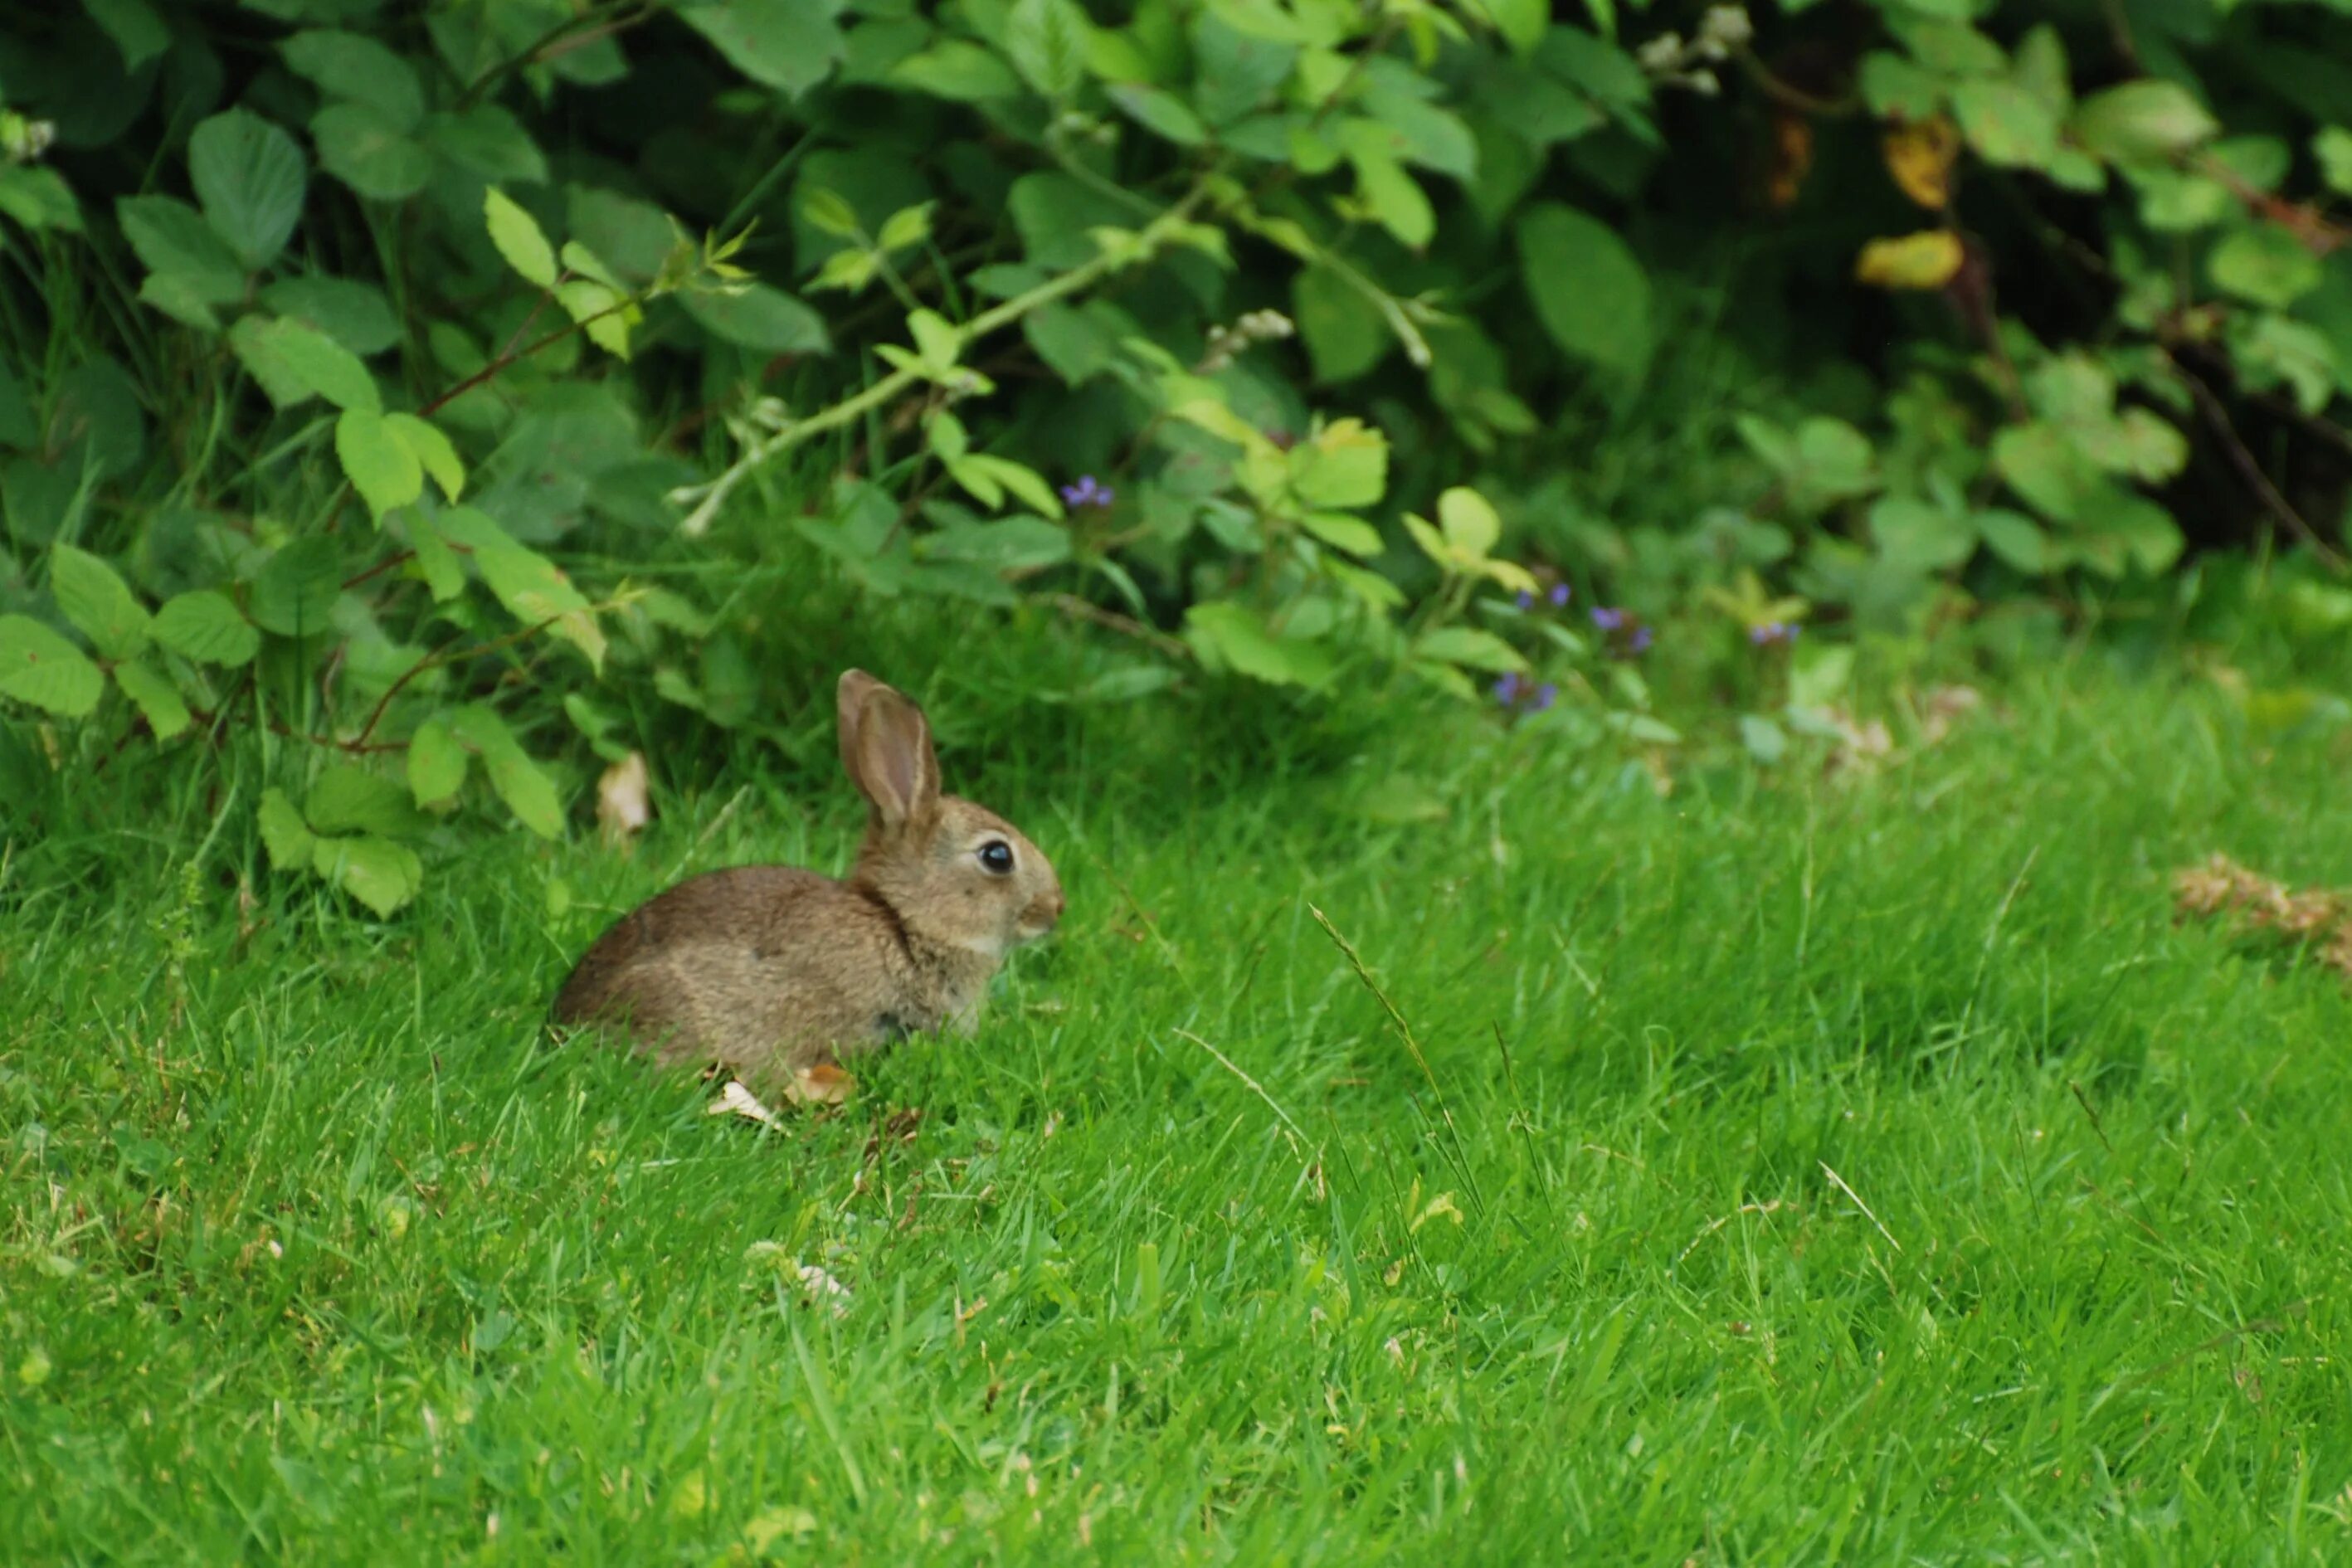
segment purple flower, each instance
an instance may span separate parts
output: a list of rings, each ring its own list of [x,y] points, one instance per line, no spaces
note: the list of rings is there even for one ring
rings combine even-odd
[[[1107,510],[1112,505],[1115,494],[1112,488],[1099,484],[1093,475],[1083,475],[1075,485],[1066,485],[1060,488],[1060,494],[1066,505],[1073,508],[1092,507]]]
[[[1592,624],[1598,628],[1605,632],[1612,632],[1622,629],[1626,624],[1626,612],[1621,608],[1596,606],[1590,613]]]
[[[1647,650],[1654,641],[1652,629],[1646,626],[1636,627],[1632,634],[1627,646],[1633,653],[1639,654]]]
[[[1555,607],[1563,606],[1569,603],[1571,592],[1570,585],[1564,582],[1554,585],[1549,591],[1548,597],[1550,604]]]
[[[1801,628],[1794,623],[1775,621],[1750,627],[1748,635],[1751,643],[1759,647],[1772,644],[1792,644],[1798,637]]]
[[[1537,688],[1531,706],[1532,711],[1538,712],[1546,710],[1555,702],[1558,693],[1557,684],[1546,681]]]
[[[1515,705],[1520,694],[1522,684],[1520,676],[1516,671],[1507,671],[1495,681],[1492,688],[1493,694],[1500,704],[1507,708]]]
[[[1518,609],[1525,611],[1531,608],[1534,602],[1534,595],[1528,591],[1520,591],[1516,597],[1516,603]]]

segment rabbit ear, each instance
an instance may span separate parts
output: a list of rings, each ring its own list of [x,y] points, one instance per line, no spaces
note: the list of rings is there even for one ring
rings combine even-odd
[[[842,740],[845,769],[872,805],[878,826],[889,832],[929,821],[936,812],[940,796],[938,766],[928,721],[918,706],[898,692],[858,670],[844,675],[839,692],[843,716]]]

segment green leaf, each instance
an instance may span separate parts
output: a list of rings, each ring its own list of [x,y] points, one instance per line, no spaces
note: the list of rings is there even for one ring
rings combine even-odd
[[[464,489],[466,468],[448,437],[424,417],[404,413],[387,415],[384,421],[391,434],[405,447],[450,502],[456,503]]]
[[[272,787],[264,792],[257,810],[257,823],[272,868],[281,871],[311,867],[315,837],[283,789]]]
[[[1116,108],[1156,135],[1179,146],[1194,147],[1206,143],[1209,131],[1199,116],[1183,100],[1163,89],[1139,82],[1111,85],[1106,92]]]
[[[998,573],[1026,571],[1059,564],[1070,559],[1072,550],[1066,530],[1041,517],[1018,514],[986,522],[966,515],[962,520],[951,521],[919,540],[918,559],[979,565]]]
[[[260,643],[259,635],[226,595],[214,590],[195,590],[180,595],[165,602],[154,615],[151,628],[154,641],[173,652],[199,662],[230,668],[243,667],[257,655]]]
[[[690,290],[677,297],[689,317],[719,339],[762,353],[825,353],[829,345],[823,317],[793,295],[766,284],[755,284],[739,293],[724,294]]]
[[[846,41],[833,15],[837,6],[816,0],[726,0],[725,4],[696,5],[680,8],[678,16],[703,35],[739,70],[754,81],[796,98],[824,79],[846,53]]]
[[[1992,454],[1994,468],[2013,490],[2044,517],[2059,521],[2073,521],[2086,498],[2104,481],[2064,431],[2043,421],[2003,427],[1993,437]]]
[[[306,274],[268,283],[259,291],[260,301],[277,316],[294,320],[316,329],[361,358],[383,353],[401,342],[402,331],[381,288],[361,280]]]
[[[424,93],[415,69],[403,56],[370,37],[338,30],[315,29],[298,32],[278,45],[290,68],[329,96],[371,106],[397,132],[414,131],[424,113]]]
[[[204,306],[233,304],[244,295],[246,275],[237,257],[195,208],[168,196],[124,197],[117,203],[117,216],[127,240],[151,273],[168,279]]]
[[[211,116],[195,126],[189,142],[190,176],[205,216],[248,271],[260,269],[277,258],[291,234],[303,208],[309,170],[299,147],[285,131],[253,112],[239,109]]]
[[[149,61],[167,52],[171,40],[168,26],[147,0],[82,0],[85,10],[118,47],[127,70],[135,73]]]
[[[2312,139],[2311,149],[2324,182],[2331,190],[2341,195],[2352,195],[2352,130],[2332,125],[2322,129]]]
[[[1376,366],[1397,343],[1379,307],[1342,276],[1329,268],[1311,266],[1297,269],[1292,276],[1293,313],[1299,336],[1306,345],[1316,383],[1328,386],[1354,379]]]
[[[315,637],[329,629],[334,605],[341,592],[342,556],[332,539],[313,535],[292,540],[270,557],[252,582],[247,609],[254,622],[267,631],[286,637]]]
[[[2021,85],[1996,78],[1963,79],[1952,89],[1953,111],[1969,144],[1990,163],[2009,167],[2046,168],[2058,153],[2060,127],[2057,109]]]
[[[1328,652],[1318,645],[1276,637],[1250,607],[1233,601],[1206,601],[1192,605],[1185,615],[1185,640],[1212,668],[1227,668],[1270,684],[1304,686],[1316,689],[1328,684],[1337,671]]]
[[[553,635],[574,645],[600,670],[607,644],[588,602],[551,561],[516,542],[490,518],[475,508],[460,506],[447,510],[436,521],[446,538],[471,551],[476,567],[499,601],[520,622],[531,627],[545,624]]]
[[[1383,542],[1377,529],[1361,519],[1344,512],[1314,511],[1303,515],[1301,524],[1307,532],[1329,546],[1367,560],[1381,552]]]
[[[1334,421],[1291,451],[1291,489],[1297,498],[1314,508],[1360,508],[1377,503],[1386,489],[1388,443],[1382,432],[1357,418]]]
[[[1419,250],[1427,246],[1434,236],[1435,219],[1433,208],[1419,184],[1394,157],[1359,138],[1359,144],[1349,148],[1349,158],[1357,176],[1356,195],[1379,224],[1408,249]]]
[[[405,837],[422,831],[426,825],[405,790],[392,780],[353,764],[337,764],[323,771],[310,788],[303,804],[303,816],[310,827],[320,835],[360,833],[393,837]]]
[[[104,681],[99,668],[65,638],[43,624],[22,615],[0,615],[0,696],[64,718],[83,718],[94,710],[103,690]]]
[[[559,282],[555,290],[557,300],[593,344],[625,362],[630,356],[629,325],[637,313],[623,293],[603,283],[580,278]]]
[[[171,740],[186,731],[193,722],[188,707],[168,677],[142,660],[127,658],[116,664],[112,672],[119,687],[142,712],[153,737],[160,742]]]
[[[1527,661],[1509,643],[1491,633],[1473,627],[1450,626],[1434,629],[1419,638],[1412,648],[1415,657],[1468,668],[1498,672],[1527,669]]]
[[[415,553],[417,574],[425,580],[435,603],[446,603],[463,593],[466,582],[463,564],[432,521],[414,511],[403,519]]]
[[[54,229],[79,233],[82,224],[79,205],[71,189],[57,170],[0,160],[0,213],[33,231]]]
[[[1004,60],[983,46],[962,39],[947,38],[919,53],[901,59],[889,68],[887,79],[891,84],[951,101],[980,104],[1020,96],[1021,79]]]
[[[2231,231],[2218,243],[2208,260],[2208,270],[2215,286],[2233,296],[2274,310],[2284,309],[2320,286],[2324,277],[2322,262],[2292,233],[2279,225],[2259,222]]]
[[[2183,87],[2168,80],[2143,79],[2108,89],[2081,102],[2068,126],[2074,140],[2095,155],[2116,163],[2163,161],[2191,150],[2218,132],[2219,123]]]
[[[70,545],[60,543],[52,549],[50,588],[61,614],[109,659],[121,659],[139,653],[148,643],[151,617],[113,568],[100,557]]]
[[[1987,509],[1975,513],[1972,521],[1986,547],[2013,570],[2029,576],[2038,576],[2051,569],[2053,558],[2049,538],[2041,526],[2021,513],[2004,509]]]
[[[404,846],[373,837],[313,840],[312,868],[316,874],[345,891],[380,917],[388,918],[414,899],[422,885],[423,865],[415,852]]]
[[[1542,326],[1563,351],[1603,369],[1634,376],[1646,368],[1653,350],[1652,285],[1641,264],[1612,228],[1585,214],[1557,203],[1538,203],[1524,212],[1516,232],[1522,278]]]
[[[413,734],[406,755],[406,776],[416,805],[430,812],[450,808],[462,787],[467,769],[469,754],[459,742],[447,719],[437,715],[424,721]]]
[[[1084,79],[1088,30],[1087,19],[1071,0],[1016,0],[1005,20],[1004,47],[1015,68],[1038,94],[1058,101],[1070,96]]]
[[[1900,497],[1885,497],[1875,502],[1870,512],[1871,532],[1883,558],[1901,571],[1927,574],[1947,570],[1965,563],[1977,548],[1977,532],[1968,520],[1920,500]]]
[[[1864,57],[1859,76],[1859,85],[1864,103],[1878,119],[1906,121],[1923,121],[1932,118],[1943,105],[1946,88],[1945,78],[1905,56],[1888,51],[1876,51]]]
[[[405,201],[422,190],[433,174],[432,155],[383,110],[367,103],[338,102],[324,108],[311,121],[310,129],[322,168],[356,193],[369,199],[394,203]]]
[[[425,145],[444,158],[487,182],[544,184],[550,177],[546,157],[520,121],[507,108],[485,102],[461,110],[428,115],[419,134]]]
[[[1493,505],[1473,489],[1457,486],[1442,492],[1438,503],[1439,523],[1445,544],[1460,556],[1475,561],[1489,556],[1501,536],[1501,521]]]
[[[446,715],[457,738],[480,756],[494,790],[526,828],[545,839],[561,838],[564,826],[562,808],[553,784],[523,750],[496,711],[479,704],[469,704]]]
[[[386,511],[415,502],[422,495],[425,474],[419,457],[384,416],[362,409],[349,409],[338,418],[335,428],[335,450],[344,472],[380,523]]]
[[[299,321],[278,319],[258,324],[247,334],[232,334],[232,344],[260,378],[263,374],[255,363],[256,357],[266,359],[278,371],[341,409],[376,415],[382,408],[381,396],[372,375],[359,357],[327,335]]]
[[[555,253],[534,217],[494,185],[485,193],[485,216],[491,242],[512,268],[527,281],[541,289],[552,289],[558,275]]]

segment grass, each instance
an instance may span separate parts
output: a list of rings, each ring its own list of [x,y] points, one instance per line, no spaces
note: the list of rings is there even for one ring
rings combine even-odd
[[[1048,772],[950,750],[950,781],[1009,811],[1057,856],[1073,900],[1064,937],[1019,959],[981,1038],[866,1063],[854,1105],[778,1135],[703,1114],[709,1089],[538,1033],[545,996],[602,918],[683,869],[765,856],[840,862],[852,816],[841,788],[771,770],[733,796],[676,804],[633,856],[509,843],[445,864],[413,912],[382,927],[281,884],[254,910],[127,847],[19,854],[0,916],[0,1531],[40,1561],[728,1561],[1611,1562],[2340,1561],[2352,1543],[2344,1335],[2352,1304],[2352,1000],[2318,968],[2169,921],[2168,868],[2218,847],[2296,881],[2352,882],[2342,750],[2252,747],[2210,694],[2079,673],[2005,694],[2006,708],[1864,781],[1697,768],[1667,800],[1611,760],[1426,732],[1379,763],[1444,774],[1444,819],[1382,828],[1336,809],[1330,782],[1275,765],[1139,779],[1108,740]]]

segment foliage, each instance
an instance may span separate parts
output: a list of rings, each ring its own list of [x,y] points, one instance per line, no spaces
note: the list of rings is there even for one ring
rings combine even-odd
[[[1422,0],[991,0],[598,5],[522,0],[396,7],[368,0],[83,0],[0,22],[0,702],[41,724],[31,755],[79,771],[145,735],[195,772],[220,743],[265,737],[277,775],[256,823],[273,864],[319,872],[381,912],[413,896],[434,824],[477,799],[542,835],[562,832],[572,759],[645,744],[654,706],[737,727],[814,687],[752,658],[775,626],[739,594],[681,592],[680,565],[757,559],[780,535],[873,604],[948,599],[992,616],[1035,605],[1099,635],[1058,698],[1109,701],[1238,678],[1318,701],[1417,679],[1567,732],[1672,744],[1641,673],[1656,627],[1720,626],[1727,660],[1782,659],[1795,723],[1844,668],[1801,622],[1912,632],[2032,584],[2067,599],[2173,569],[2200,473],[2224,475],[2230,506],[2330,561],[2352,361],[2352,266],[2326,200],[2352,192],[2352,32],[2331,6],[1889,1],[1772,14]],[[1572,583],[1590,629],[1528,605]],[[1744,732],[1764,755],[1780,721],[1755,712]]]

